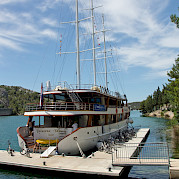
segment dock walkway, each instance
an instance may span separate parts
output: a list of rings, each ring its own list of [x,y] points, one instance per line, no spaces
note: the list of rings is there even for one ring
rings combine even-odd
[[[170,175],[172,179],[179,179],[179,159],[170,159]]]
[[[6,151],[0,150],[0,167],[3,166],[11,166],[20,167],[39,170],[54,171],[69,173],[76,174],[100,175],[103,176],[118,176],[122,175],[125,171],[125,167],[116,167],[112,166],[112,155],[108,153],[104,152],[96,151],[93,156],[92,154],[90,157],[85,158],[74,156],[66,156],[64,157],[60,155],[55,155],[48,158],[40,158],[40,154],[34,153],[30,154],[31,158],[27,158],[26,156],[22,155],[18,152],[14,152],[14,156],[9,155]],[[139,143],[139,144],[145,140],[148,135],[150,130],[147,127],[146,129],[142,128],[144,129],[139,129],[137,133],[137,137],[133,138],[134,139],[129,140],[129,143]]]

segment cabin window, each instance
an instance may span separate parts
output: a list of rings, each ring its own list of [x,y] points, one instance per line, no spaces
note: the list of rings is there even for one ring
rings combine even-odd
[[[120,121],[122,121],[122,115],[124,114],[119,114],[120,116]]]
[[[96,103],[101,103],[101,99],[100,98],[96,98]]]
[[[44,95],[44,98],[47,99],[47,102],[53,101],[53,95],[51,94],[47,94],[49,95]]]
[[[61,101],[65,101],[65,99],[64,95],[55,95],[56,102]]]
[[[94,98],[91,98],[91,102],[94,103],[95,102]]]

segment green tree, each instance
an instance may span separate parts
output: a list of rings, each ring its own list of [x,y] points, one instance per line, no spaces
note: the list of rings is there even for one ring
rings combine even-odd
[[[169,17],[171,18],[171,22],[175,23],[178,29],[179,27],[179,17],[176,16],[176,14],[173,14]],[[179,8],[178,9],[179,11]]]
[[[163,87],[161,94],[162,96],[162,105],[165,104],[167,105],[169,102],[169,98],[167,94],[167,88],[164,84]]]
[[[175,113],[175,116],[178,120],[179,118],[179,56],[175,61],[175,63],[172,68],[167,74],[170,78],[169,80],[168,78],[169,84],[167,86],[169,98],[169,100],[172,106],[172,108]]]
[[[153,102],[154,110],[156,110],[160,109],[160,107],[162,104],[162,94],[159,87],[158,88],[155,92],[154,90],[153,97]]]
[[[153,111],[153,102],[152,95],[149,95],[145,101],[145,107],[146,111],[150,113],[151,112]]]
[[[140,110],[142,113],[143,114],[147,113],[145,106],[145,100],[141,102],[140,105]]]

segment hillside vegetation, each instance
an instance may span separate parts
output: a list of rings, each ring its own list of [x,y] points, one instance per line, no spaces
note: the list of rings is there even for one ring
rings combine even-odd
[[[131,102],[133,103],[128,103],[132,111],[133,110],[139,110],[140,108],[140,103],[142,102]]]
[[[140,105],[140,109],[143,114],[150,113],[152,112],[160,109],[164,111],[173,111],[174,113],[174,119],[179,122],[179,56],[175,61],[175,63],[170,71],[167,73],[169,77],[168,82],[168,84],[164,85],[162,90],[160,90],[159,86],[157,90],[153,92],[153,94],[148,96],[146,100],[142,101]]]
[[[163,111],[164,110],[170,110],[174,112],[174,117],[177,124],[179,121],[179,54],[178,57],[175,61],[175,63],[172,68],[167,74],[169,78],[168,79],[168,84],[164,85],[162,90],[160,90],[159,86],[158,88],[153,94],[148,96],[147,99],[141,102],[141,106],[140,107],[143,114],[147,113],[151,113],[151,112],[161,108],[164,107]],[[170,16],[172,22],[176,24],[176,28],[179,28],[179,17],[176,16],[176,14]]]
[[[11,108],[13,111],[13,115],[18,115],[23,114],[25,109],[25,105],[28,103],[39,103],[39,94],[36,92],[30,91],[32,90],[25,89],[21,87],[15,86],[10,86],[0,85],[0,108]]]

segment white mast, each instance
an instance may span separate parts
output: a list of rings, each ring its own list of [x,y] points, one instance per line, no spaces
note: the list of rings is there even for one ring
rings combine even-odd
[[[103,28],[104,42],[104,55],[105,69],[105,80],[106,88],[108,88],[107,75],[107,64],[106,60],[107,56],[106,58],[106,52],[105,39],[105,33],[104,20],[104,15],[102,15],[103,24]]]
[[[79,52],[80,54],[79,49],[79,27],[78,12],[78,0],[76,0],[76,41],[77,55],[76,63],[77,77],[77,83],[79,90],[81,88],[80,75],[80,57]]]
[[[94,77],[94,87],[96,84],[96,69],[95,54],[95,46],[94,33],[95,35],[94,30],[94,19],[93,10],[94,12],[93,4],[93,0],[91,0],[91,11],[92,25],[92,35],[93,49],[93,63]]]

